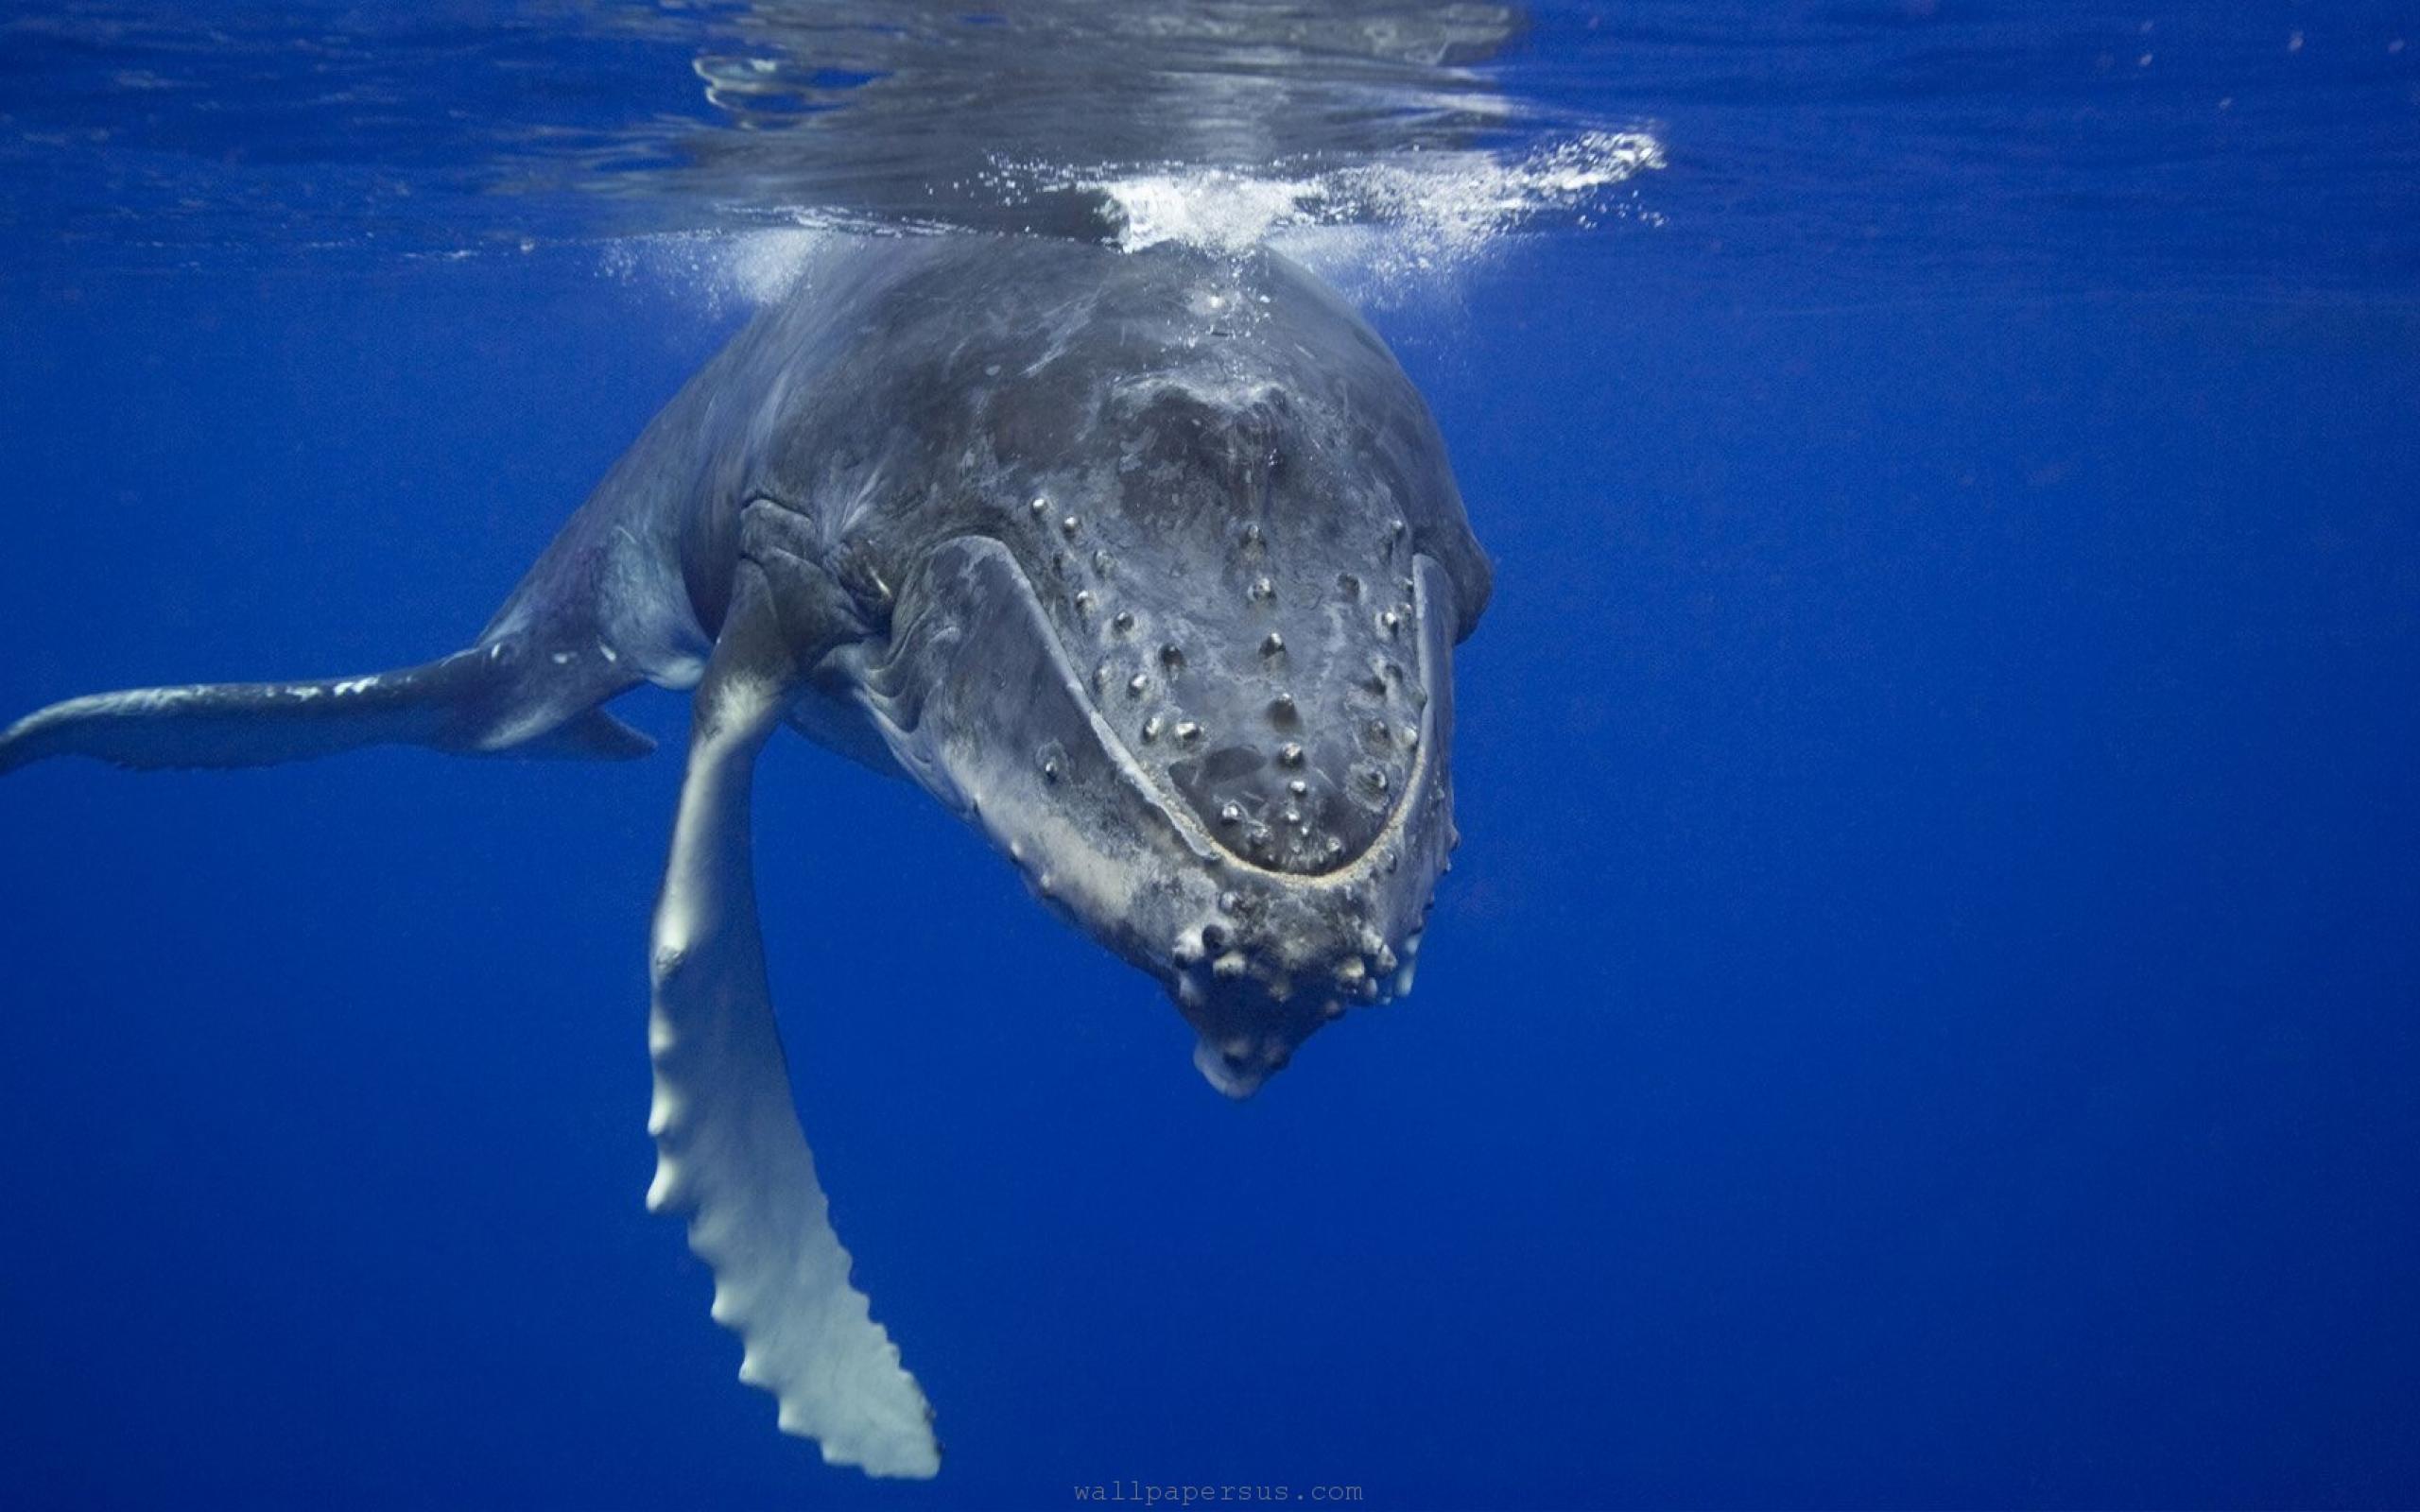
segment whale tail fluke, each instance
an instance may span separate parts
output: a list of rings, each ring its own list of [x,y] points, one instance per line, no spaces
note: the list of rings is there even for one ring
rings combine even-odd
[[[490,642],[430,662],[382,673],[318,680],[163,686],[77,697],[44,708],[0,732],[0,775],[53,756],[84,756],[135,768],[241,767],[302,760],[373,745],[418,745],[461,754],[505,754],[574,759],[629,759],[648,754],[655,742],[596,706],[640,680],[620,673],[600,647],[588,648],[584,667],[571,652],[538,653],[510,639]]]

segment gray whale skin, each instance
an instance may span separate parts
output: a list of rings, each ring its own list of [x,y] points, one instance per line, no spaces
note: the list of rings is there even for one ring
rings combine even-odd
[[[600,706],[643,681],[695,691],[688,761],[652,936],[653,1209],[681,1213],[716,1282],[713,1315],[742,1337],[741,1377],[778,1398],[780,1427],[875,1475],[931,1476],[941,1457],[925,1399],[851,1278],[796,1117],[767,987],[747,837],[753,756],[784,723],[873,767],[905,775],[979,827],[1053,909],[1162,984],[1199,1036],[1195,1063],[1220,1092],[1247,1097],[1322,1022],[1408,989],[1432,892],[1451,847],[1452,646],[1470,632],[1491,590],[1435,424],[1411,383],[1374,331],[1308,272],[1268,250],[1232,257],[1167,245],[1130,254],[1080,242],[960,235],[873,241],[821,258],[797,292],[753,319],[647,427],[470,647],[417,667],[321,680],[172,686],[75,698],[0,732],[0,772],[70,753],[137,767],[246,766],[396,742],[458,752],[619,759],[651,747]]]

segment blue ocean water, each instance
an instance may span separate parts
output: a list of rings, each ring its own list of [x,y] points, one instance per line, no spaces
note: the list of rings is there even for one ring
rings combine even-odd
[[[647,1215],[646,932],[679,765],[467,762],[397,749],[251,772],[140,775],[50,763],[0,782],[0,1140],[12,1156],[0,1267],[0,1462],[9,1505],[1068,1507],[1085,1487],[1357,1488],[1367,1506],[2387,1506],[2420,1502],[2420,13],[2407,5],[1660,4],[1537,7],[1219,7],[1087,8],[447,6],[406,19],[333,7],[27,6],[0,20],[0,440],[9,499],[0,557],[0,718],[98,687],[384,668],[461,644],[636,431],[813,238],[907,224],[1285,239],[1366,302],[1439,416],[1497,589],[1457,664],[1460,850],[1409,1000],[1330,1029],[1248,1105],[1210,1093],[1159,990],[1034,906],[1010,868],[922,793],[786,739],[759,781],[759,884],[801,1109],[861,1280],[937,1406],[949,1461],[928,1485],[873,1484],[776,1434],[674,1223]],[[678,748],[683,700],[646,690],[616,709]]]

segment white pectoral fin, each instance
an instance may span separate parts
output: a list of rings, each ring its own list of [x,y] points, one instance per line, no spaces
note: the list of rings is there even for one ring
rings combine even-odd
[[[925,1398],[850,1277],[851,1258],[837,1237],[795,1110],[770,1000],[753,895],[749,836],[752,761],[782,714],[778,690],[743,677],[714,677],[703,687],[666,876],[654,924],[650,1045],[655,1085],[648,1126],[660,1152],[648,1207],[686,1214],[690,1247],[711,1266],[716,1285],[712,1316],[742,1337],[741,1379],[775,1395],[783,1431],[819,1441],[825,1460],[885,1476],[931,1477],[941,1459]]]

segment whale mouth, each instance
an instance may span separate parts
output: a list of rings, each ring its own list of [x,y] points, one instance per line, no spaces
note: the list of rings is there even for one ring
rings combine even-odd
[[[1116,684],[1086,670],[1028,573],[1006,545],[991,536],[964,536],[937,547],[916,583],[902,593],[888,642],[852,651],[857,697],[903,768],[986,832],[1044,901],[1114,952],[1160,979],[1201,1038],[1195,1063],[1212,1086],[1229,1097],[1249,1097],[1309,1034],[1351,1006],[1389,1000],[1410,987],[1409,961],[1452,837],[1449,785],[1451,589],[1441,567],[1423,555],[1412,565],[1415,664],[1403,670],[1423,692],[1384,814],[1356,852],[1317,872],[1253,853],[1186,787],[1186,746],[1216,748],[1207,736],[1189,740],[1167,720],[1152,738],[1128,738],[1110,719],[1144,726]]]

